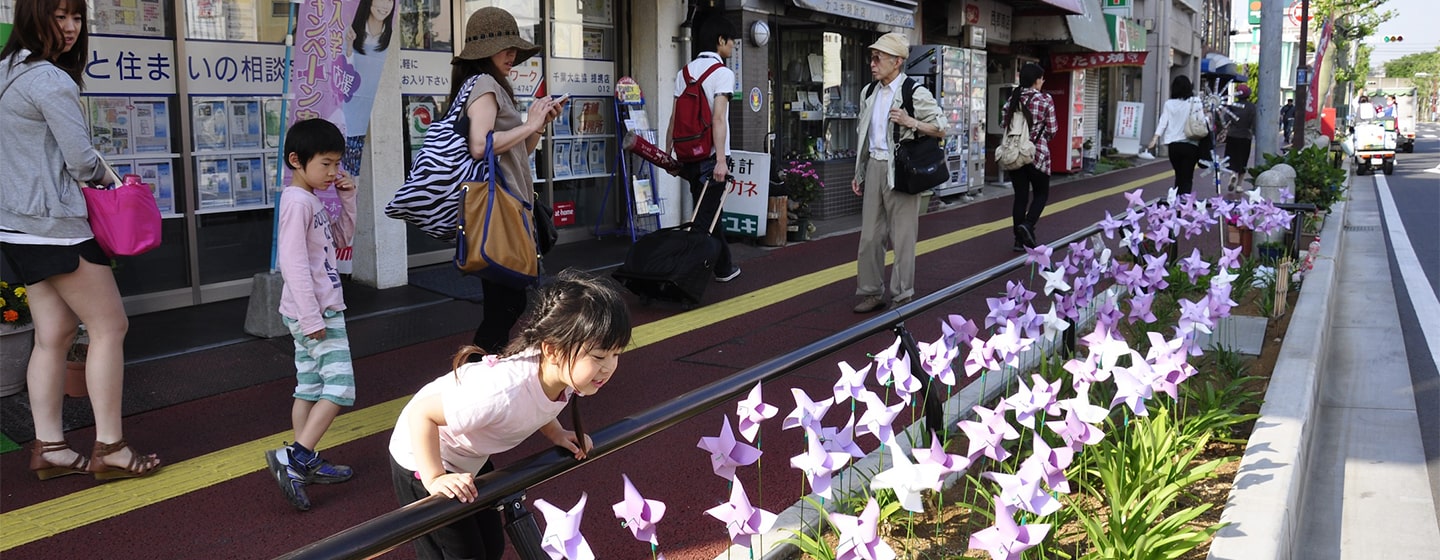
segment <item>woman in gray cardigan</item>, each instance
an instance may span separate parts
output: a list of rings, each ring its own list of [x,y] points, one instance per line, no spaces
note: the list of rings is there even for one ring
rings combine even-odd
[[[157,456],[137,453],[125,441],[121,424],[121,400],[123,384],[123,342],[129,324],[108,259],[92,235],[80,183],[116,184],[117,178],[106,169],[92,144],[79,99],[87,53],[86,4],[83,0],[29,0],[15,3],[13,31],[0,53],[0,120],[7,124],[0,130],[0,222],[0,251],[26,286],[34,326],[35,340],[26,375],[35,432],[30,468],[41,480],[72,474],[91,474],[102,480],[152,474],[161,463]],[[80,321],[86,325],[90,340],[85,375],[96,425],[96,442],[89,458],[70,449],[65,440],[61,420],[65,358]]]

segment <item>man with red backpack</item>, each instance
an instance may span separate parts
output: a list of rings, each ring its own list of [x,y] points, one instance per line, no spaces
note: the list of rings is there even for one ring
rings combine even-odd
[[[716,13],[697,22],[695,44],[700,51],[677,75],[675,85],[675,106],[666,136],[666,150],[684,165],[680,176],[689,181],[691,194],[697,208],[701,206],[702,194],[712,197],[725,197],[730,162],[728,107],[734,91],[735,75],[724,63],[733,54],[735,41],[739,36],[733,24]],[[727,282],[739,276],[741,270],[732,263],[730,252],[724,238],[724,227],[717,227],[711,232],[720,242],[720,254],[713,270],[716,282]],[[706,193],[707,181],[716,185]]]

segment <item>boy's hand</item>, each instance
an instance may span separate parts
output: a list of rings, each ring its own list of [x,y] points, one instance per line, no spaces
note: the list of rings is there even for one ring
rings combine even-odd
[[[334,188],[338,191],[352,191],[356,189],[356,184],[354,181],[353,176],[346,171],[342,169],[336,172],[338,173],[334,182]]]
[[[478,493],[471,474],[467,473],[447,473],[423,484],[430,495],[442,494],[449,498],[456,499],[464,503],[472,502]]]
[[[318,341],[322,341],[326,339],[326,333],[324,327],[314,332],[305,334],[309,338]]]

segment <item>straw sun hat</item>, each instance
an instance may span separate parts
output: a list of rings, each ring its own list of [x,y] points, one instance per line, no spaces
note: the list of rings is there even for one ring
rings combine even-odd
[[[515,18],[506,10],[496,7],[485,7],[472,14],[467,21],[464,48],[456,58],[471,60],[486,59],[508,48],[517,48],[515,61],[516,65],[538,53],[541,48],[521,36]]]

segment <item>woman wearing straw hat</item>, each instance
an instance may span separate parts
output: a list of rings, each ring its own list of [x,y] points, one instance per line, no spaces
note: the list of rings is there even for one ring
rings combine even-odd
[[[496,7],[485,7],[472,14],[466,24],[464,49],[452,60],[451,101],[465,103],[465,113],[469,120],[468,147],[472,159],[483,160],[487,149],[487,134],[493,131],[494,152],[497,164],[518,194],[528,199],[533,196],[532,177],[528,161],[539,142],[546,125],[564,110],[565,101],[547,97],[536,98],[528,107],[528,117],[522,119],[521,107],[507,78],[513,67],[538,53],[541,48],[521,36],[515,18],[506,10]],[[525,291],[482,279],[484,297],[482,320],[474,334],[473,343],[488,353],[499,353],[507,346],[511,329],[523,313],[526,303]]]

